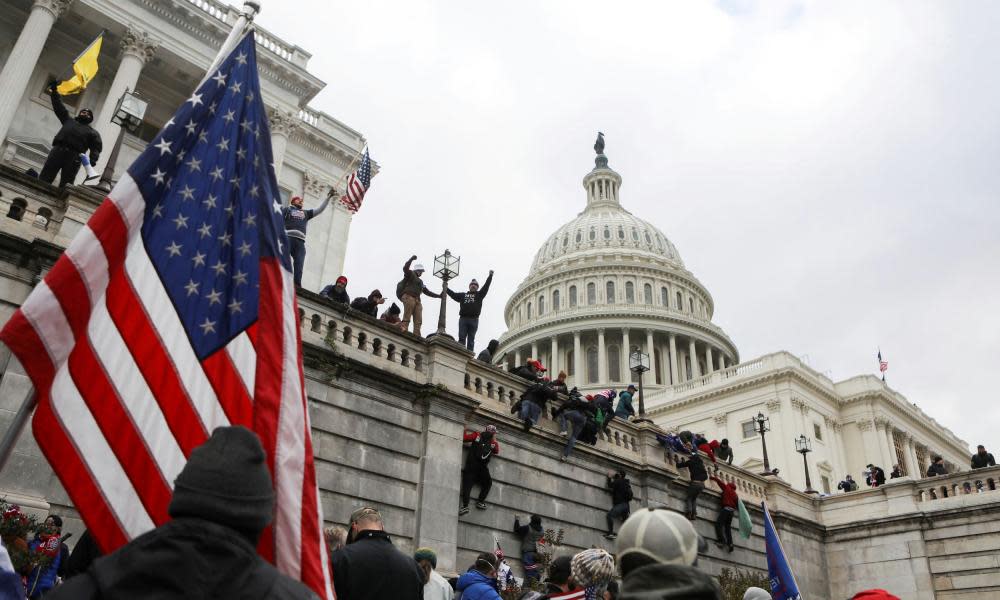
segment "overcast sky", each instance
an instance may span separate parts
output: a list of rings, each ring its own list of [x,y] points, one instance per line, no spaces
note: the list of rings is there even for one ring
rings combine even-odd
[[[381,169],[352,228],[346,267],[352,297],[377,287],[391,295],[404,260],[415,252],[426,265],[446,247],[462,257],[461,283],[497,271],[478,334],[479,346],[504,332],[503,304],[524,277],[541,242],[585,207],[581,178],[592,168],[595,131],[605,131],[610,165],[623,176],[622,205],[660,228],[675,244],[687,266],[715,297],[715,322],[728,332],[745,360],[779,350],[791,351],[836,380],[877,371],[876,348],[889,360],[888,382],[970,443],[1000,449],[997,367],[1000,330],[1000,4],[988,2],[597,2],[349,2],[265,0],[257,23],[314,54],[308,68],[329,84],[311,105],[363,132]],[[430,330],[438,306],[427,303]],[[456,305],[452,304],[450,328],[457,328]]]

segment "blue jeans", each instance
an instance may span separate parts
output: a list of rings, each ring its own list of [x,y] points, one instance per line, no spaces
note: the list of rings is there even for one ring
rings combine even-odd
[[[616,504],[610,509],[606,515],[607,527],[608,533],[613,533],[614,527],[614,521],[619,519],[624,522],[629,516],[630,512],[630,506],[628,502]]]
[[[458,340],[460,344],[465,344],[468,350],[473,351],[475,336],[478,329],[479,318],[460,317],[458,325]]]
[[[535,552],[526,552],[522,554],[522,562],[525,574],[525,581],[527,582],[540,580],[539,566],[537,563],[537,557]]]
[[[305,255],[306,253],[305,241],[294,237],[289,237],[290,248],[290,252],[292,260],[294,283],[296,287],[301,287],[301,283],[304,266]]]
[[[586,418],[584,414],[575,410],[563,412],[560,416],[560,425],[565,428],[567,422],[572,425],[566,445],[563,454],[565,456],[569,456],[586,422]]]
[[[532,425],[536,425],[541,415],[541,407],[537,404],[529,400],[522,401],[520,416],[521,420],[528,420]]]

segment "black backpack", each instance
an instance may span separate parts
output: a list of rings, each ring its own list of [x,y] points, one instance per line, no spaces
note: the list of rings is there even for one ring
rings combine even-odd
[[[632,501],[634,498],[634,496],[632,488],[630,482],[626,480],[626,496],[628,501]]]
[[[402,302],[402,295],[404,287],[406,282],[405,278],[397,282],[396,291],[396,297]]]

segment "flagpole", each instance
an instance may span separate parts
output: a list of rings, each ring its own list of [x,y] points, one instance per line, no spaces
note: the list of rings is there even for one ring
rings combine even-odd
[[[330,189],[335,192],[338,190],[339,186],[344,180],[353,170],[358,161],[367,148],[367,144],[365,144],[355,155],[352,160],[337,181]]]
[[[229,54],[238,43],[252,23],[255,16],[260,12],[261,6],[261,0],[245,0],[243,8],[240,15],[218,53],[206,71],[205,75],[198,85],[195,89],[199,88],[212,74],[212,73],[218,66]]]
[[[33,386],[29,383],[24,399],[21,404],[10,425],[4,433],[2,440],[0,440],[0,473],[4,469],[22,432],[27,424],[30,417],[37,404],[37,397]]]

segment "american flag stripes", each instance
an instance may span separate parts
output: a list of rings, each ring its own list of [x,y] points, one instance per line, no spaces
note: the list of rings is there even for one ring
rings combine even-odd
[[[257,432],[267,453],[276,494],[276,514],[258,549],[283,572],[302,581],[326,599],[334,596],[324,541],[303,377],[297,306],[271,153],[269,129],[259,87],[254,38],[251,31],[191,95],[132,166],[0,334],[31,376],[39,403],[32,423],[37,442],[102,548],[107,552],[166,521],[173,483],[189,455],[217,426],[244,424]]]
[[[877,359],[879,363],[880,372],[885,373],[888,369],[888,361],[884,360],[881,354],[880,349],[878,352]]]
[[[370,185],[371,177],[371,165],[368,151],[366,148],[361,164],[357,170],[348,177],[346,192],[340,199],[341,203],[352,213],[356,213],[360,208],[365,195]]]

